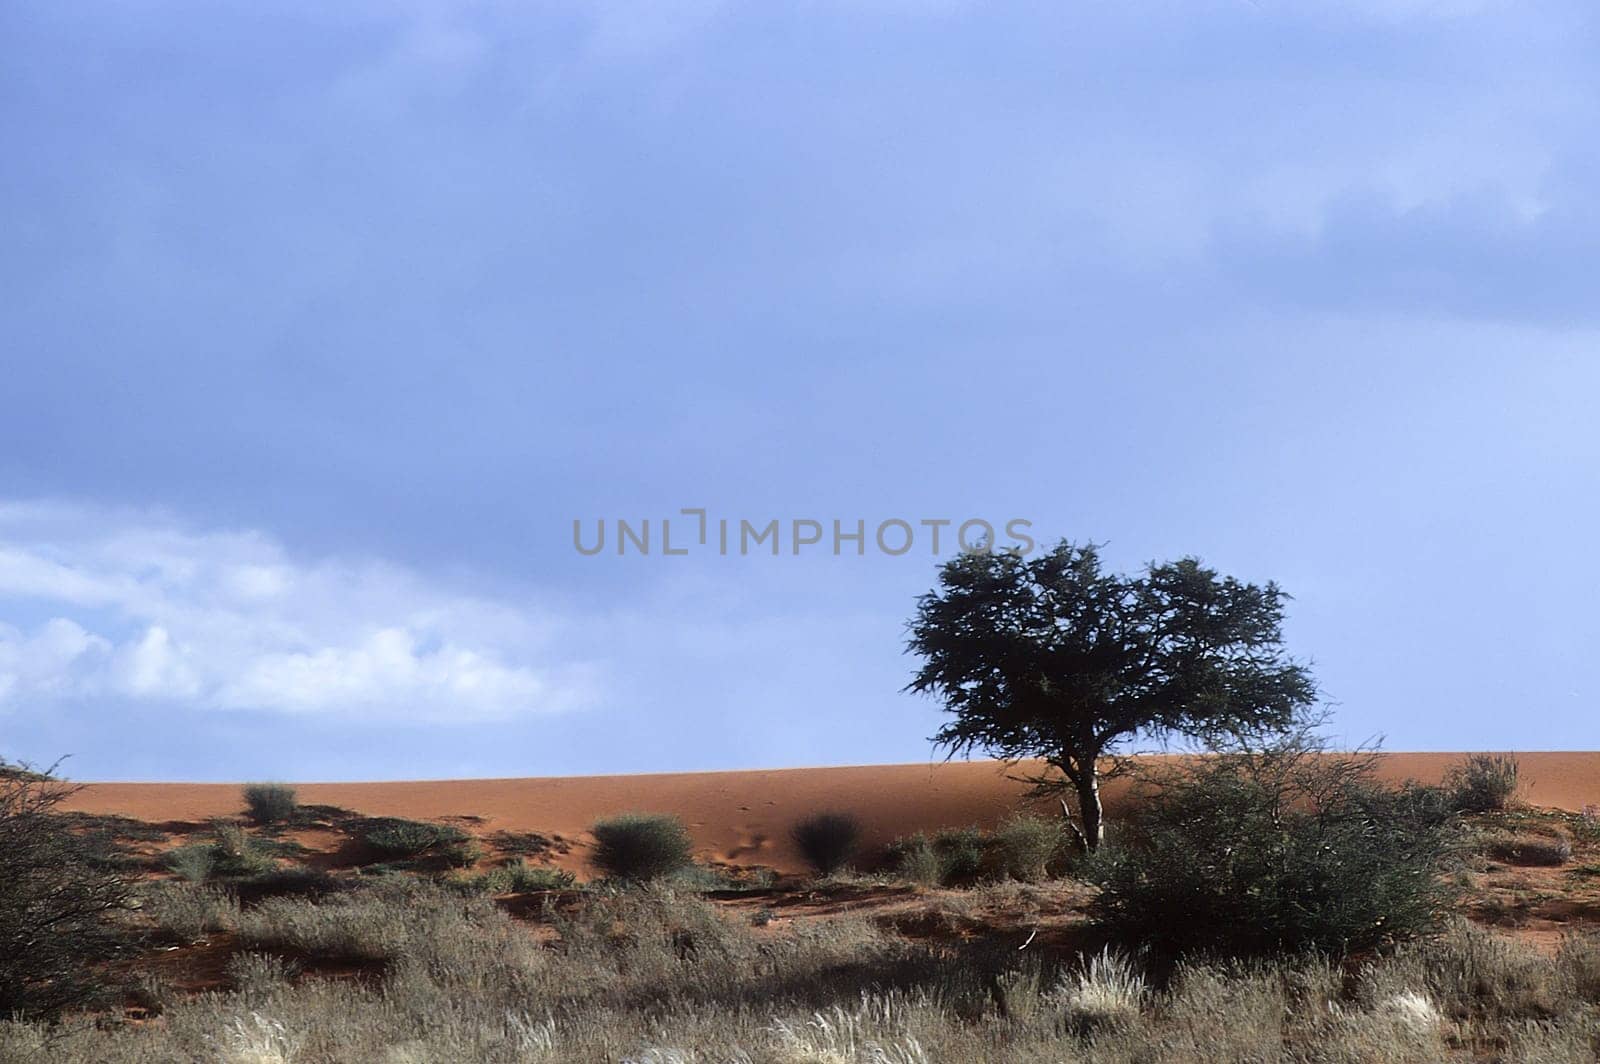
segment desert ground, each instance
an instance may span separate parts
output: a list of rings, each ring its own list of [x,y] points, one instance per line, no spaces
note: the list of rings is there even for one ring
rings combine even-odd
[[[498,832],[537,833],[553,841],[550,862],[586,878],[586,830],[598,818],[633,811],[674,814],[688,825],[703,861],[795,873],[804,868],[787,834],[794,821],[823,808],[851,812],[862,820],[866,849],[915,832],[970,825],[988,827],[1025,804],[1026,786],[1015,778],[1036,769],[1027,762],[1011,770],[997,762],[978,760],[912,764],[745,771],[496,779],[294,784],[301,801],[366,815],[449,821],[486,840]],[[150,783],[88,783],[64,807],[87,814],[117,816],[170,827],[175,836],[205,829],[212,820],[242,814],[240,784]],[[1522,799],[1530,805],[1576,813],[1600,802],[1600,753],[1580,752],[1520,752]],[[1437,783],[1462,753],[1397,753],[1382,754],[1379,774],[1387,780]],[[1126,781],[1110,780],[1104,793],[1108,816],[1114,820],[1127,791]],[[332,835],[300,831],[296,840],[314,852],[336,844]]]
[[[609,1061],[613,1064],[884,1064],[1228,1060],[1410,1064],[1596,1060],[1600,1032],[1600,753],[1520,753],[1516,800],[1468,817],[1465,860],[1451,867],[1451,912],[1435,934],[1338,955],[1281,953],[1256,966],[1201,959],[1170,967],[1107,939],[1093,909],[1100,890],[1072,864],[1038,875],[931,879],[886,861],[885,844],[917,834],[997,826],[1029,805],[1020,768],[985,761],[682,774],[366,783],[295,783],[293,815],[270,823],[248,814],[241,784],[88,783],[69,797],[74,830],[106,839],[115,869],[139,883],[123,946],[96,971],[104,994],[58,1021],[0,1022],[0,1063],[132,1064],[152,1060],[247,1064]],[[647,885],[600,876],[591,824],[623,811],[676,815],[691,832],[695,865]],[[789,834],[796,821],[826,809],[853,814],[864,828],[855,869],[823,876],[807,869]],[[449,831],[452,857],[438,847],[397,862],[375,854],[373,828],[389,821]],[[1461,753],[1383,754],[1377,772],[1387,782],[1441,783]],[[1126,781],[1112,780],[1104,791],[1112,834],[1133,800]]]

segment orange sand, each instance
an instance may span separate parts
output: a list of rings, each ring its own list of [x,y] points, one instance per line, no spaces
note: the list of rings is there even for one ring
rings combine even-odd
[[[671,774],[295,785],[302,803],[332,805],[367,815],[390,815],[417,819],[476,818],[474,832],[527,831],[578,839],[595,819],[627,810],[677,814],[689,825],[703,858],[796,871],[800,864],[787,838],[791,823],[819,810],[846,810],[862,818],[869,844],[920,830],[967,824],[989,825],[1016,808],[1025,786],[1007,778],[1006,769],[993,761]],[[238,784],[149,783],[87,784],[68,806],[89,813],[121,815],[155,823],[198,823],[243,812]],[[1524,788],[1521,796],[1532,804],[1578,810],[1600,802],[1600,752],[1519,753]],[[1386,778],[1437,782],[1446,768],[1464,755],[1447,753],[1385,753],[1381,771]],[[1121,789],[1114,783],[1107,788],[1107,807],[1114,814]],[[581,848],[560,862],[577,870],[583,863]]]

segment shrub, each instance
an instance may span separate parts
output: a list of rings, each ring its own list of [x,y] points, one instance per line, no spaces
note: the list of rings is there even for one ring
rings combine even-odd
[[[57,808],[74,790],[49,774],[6,765],[0,776],[0,1015],[52,1015],[67,1007],[85,1002],[98,991],[91,966],[110,953],[119,940],[111,916],[131,904],[130,886],[103,863],[104,853],[91,838],[78,835]]]
[[[1511,804],[1519,785],[1519,763],[1512,754],[1471,754],[1464,762],[1448,769],[1443,784],[1450,795],[1452,807],[1461,812],[1480,813],[1504,810]]]
[[[943,865],[930,839],[923,832],[897,839],[888,847],[889,859],[897,875],[909,881],[930,886],[940,885],[943,880]]]
[[[889,847],[890,860],[898,874],[908,880],[929,885],[969,885],[977,881],[984,866],[986,845],[984,834],[976,827],[941,830],[931,838],[921,833],[895,840]]]
[[[820,875],[829,875],[845,867],[854,855],[862,830],[859,820],[849,813],[826,812],[813,815],[795,824],[791,831],[791,836],[797,848],[814,871]]]
[[[1508,864],[1527,866],[1562,866],[1572,858],[1572,843],[1566,835],[1550,835],[1498,833],[1490,836],[1485,845],[1485,851],[1489,856]]]
[[[507,893],[529,893],[552,890],[567,890],[576,887],[576,880],[572,873],[550,866],[528,865],[523,858],[517,857],[508,860],[501,866],[473,876],[466,876],[446,882],[468,893],[502,894]]]
[[[412,861],[429,858],[451,866],[471,865],[481,856],[481,851],[466,832],[454,826],[394,818],[374,818],[366,823],[362,837],[366,845],[382,861]]]
[[[1016,814],[1001,822],[990,837],[985,862],[987,871],[996,878],[1018,880],[1024,882],[1037,882],[1047,877],[1050,864],[1062,853],[1066,842],[1066,834],[1060,821],[1026,814]]]
[[[176,848],[163,855],[161,859],[164,866],[184,881],[197,884],[202,883],[211,877],[214,864],[213,847],[209,844],[190,844]]]
[[[593,861],[606,875],[633,881],[647,881],[685,869],[691,862],[692,842],[685,826],[675,816],[651,814],[626,814],[597,822],[591,829],[595,842]]]
[[[1267,748],[1209,758],[1186,772],[1177,769],[1147,784],[1130,825],[1130,844],[1094,864],[1103,890],[1091,908],[1096,921],[1115,936],[1174,952],[1204,950],[1227,954],[1261,954],[1308,949],[1336,952],[1361,949],[1420,934],[1435,925],[1447,898],[1440,873],[1456,842],[1456,823],[1442,791],[1412,785],[1389,790],[1376,783],[1372,757],[1326,753],[1321,743],[1301,733]]]
[[[191,944],[202,940],[208,932],[232,930],[237,924],[239,913],[238,905],[231,896],[214,889],[188,884],[167,883],[152,884],[140,897],[140,909],[150,918],[160,935],[180,944]]]
[[[246,786],[243,791],[244,800],[252,820],[259,825],[276,825],[291,820],[298,807],[296,793],[293,788],[281,784],[263,783]]]
[[[212,875],[224,877],[247,877],[263,875],[277,869],[277,864],[268,846],[250,837],[240,825],[225,821],[216,821],[213,828],[214,840],[211,845],[213,861]]]
[[[977,881],[983,869],[985,859],[986,841],[983,832],[975,827],[940,830],[933,838],[933,847],[940,860],[941,880],[945,885],[968,885]]]

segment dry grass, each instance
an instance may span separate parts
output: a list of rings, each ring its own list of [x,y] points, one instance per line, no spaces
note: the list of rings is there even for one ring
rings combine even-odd
[[[220,896],[186,884],[167,884],[143,910],[179,940],[224,929],[236,940],[224,991],[169,997],[158,1020],[141,1024],[84,1021],[57,1027],[0,1022],[0,1062],[47,1061],[68,1064],[185,1061],[231,1064],[638,1061],[713,1064],[930,1064],[934,1062],[1187,1062],[1197,1060],[1387,1064],[1485,1059],[1526,1062],[1592,1060],[1600,1042],[1600,939],[1572,937],[1552,956],[1462,924],[1441,937],[1350,968],[1311,958],[1225,964],[1191,961],[1170,972],[1147,971],[1138,956],[1115,953],[1051,957],[990,942],[914,942],[850,915],[775,930],[760,928],[697,897],[659,888],[590,893],[529,923],[513,919],[491,901],[399,878],[318,901],[274,898],[242,911]],[[973,903],[1020,901],[1031,888],[1013,884]],[[361,977],[337,974],[339,959],[362,962]]]

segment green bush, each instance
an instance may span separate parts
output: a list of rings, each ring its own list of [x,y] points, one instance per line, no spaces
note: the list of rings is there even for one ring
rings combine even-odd
[[[362,839],[371,852],[382,861],[400,862],[433,861],[456,867],[470,865],[482,856],[482,851],[467,833],[455,826],[395,818],[373,818],[365,823]]]
[[[1446,773],[1444,785],[1450,796],[1452,805],[1458,812],[1481,813],[1504,810],[1511,805],[1519,784],[1519,763],[1514,756],[1507,754],[1472,754],[1462,763],[1451,767]]]
[[[1326,753],[1318,743],[1301,735],[1267,750],[1220,756],[1146,784],[1127,829],[1129,843],[1089,864],[1103,888],[1091,911],[1099,925],[1128,943],[1178,953],[1197,950],[1226,954],[1261,954],[1308,949],[1332,952],[1363,949],[1422,933],[1434,926],[1449,899],[1440,874],[1457,844],[1457,822],[1442,791],[1410,785],[1391,790],[1376,783],[1372,758]]]
[[[1001,822],[989,838],[985,860],[986,872],[994,878],[1018,880],[1024,882],[1038,882],[1047,877],[1051,864],[1061,856],[1066,846],[1066,835],[1061,821],[1027,814],[1016,814]]]
[[[930,838],[921,833],[895,840],[889,847],[890,860],[897,874],[908,880],[929,885],[961,886],[975,883],[983,873],[987,844],[985,834],[976,827],[943,829]]]
[[[897,875],[911,882],[929,886],[937,886],[943,884],[944,870],[943,863],[932,842],[924,833],[919,833],[897,839],[889,846],[890,861]]]
[[[244,800],[250,816],[255,823],[262,826],[282,824],[292,819],[298,807],[295,789],[285,785],[272,783],[246,785],[243,791]]]
[[[208,844],[187,844],[173,849],[161,856],[162,864],[181,879],[187,882],[196,884],[203,883],[211,877],[215,862],[212,845]]]
[[[692,858],[692,841],[683,823],[675,816],[652,814],[626,814],[598,822],[590,829],[596,841],[593,853],[593,863],[609,876],[632,881],[649,881],[687,868]]]
[[[836,812],[822,812],[808,817],[793,826],[791,836],[797,848],[813,870],[820,875],[829,875],[845,867],[854,855],[861,835],[860,821],[852,814]]]
[[[278,867],[269,845],[248,835],[240,825],[219,821],[214,825],[213,858],[213,876],[242,877],[257,876],[274,871]]]
[[[523,858],[516,857],[506,861],[502,866],[478,874],[447,881],[451,885],[471,894],[529,893],[552,890],[568,890],[576,887],[576,880],[572,873],[555,867],[527,864]]]

